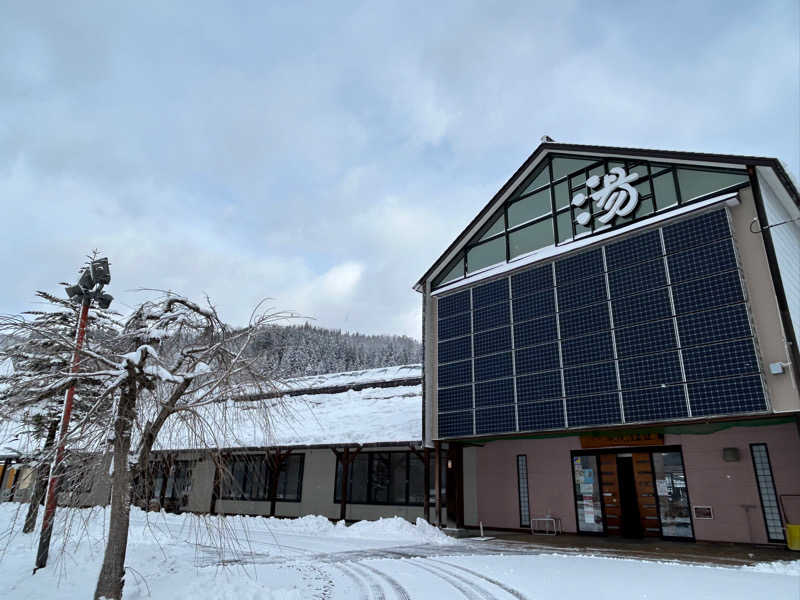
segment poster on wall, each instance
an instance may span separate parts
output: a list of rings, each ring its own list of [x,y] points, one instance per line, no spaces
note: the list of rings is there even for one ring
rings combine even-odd
[[[587,496],[587,495],[591,497],[593,495],[594,487],[592,483],[581,483],[580,486],[580,491],[582,495]]]
[[[660,479],[656,481],[657,492],[658,496],[669,496],[669,487],[666,480]]]

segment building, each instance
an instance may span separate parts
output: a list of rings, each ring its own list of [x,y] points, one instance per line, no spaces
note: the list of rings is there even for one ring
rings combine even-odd
[[[552,526],[555,518],[565,531],[594,535],[667,538],[783,544],[785,519],[800,523],[800,355],[800,195],[779,160],[769,158],[547,143],[541,144],[414,286],[423,296],[424,363],[423,368],[424,443],[431,447],[447,444],[459,470],[447,478],[459,504],[450,512],[453,524],[512,530]]]
[[[192,424],[176,418],[160,435],[151,462],[149,497],[140,498],[144,482],[137,482],[133,499],[143,507],[179,512],[258,515],[288,517],[316,514],[335,519],[356,520],[400,516],[412,521],[427,514],[432,520],[438,516],[429,505],[436,489],[432,453],[422,447],[421,372],[419,364],[299,378],[285,382],[273,393],[242,397],[232,403],[209,406],[201,417],[209,424],[226,422],[224,430],[213,433],[218,445],[208,448],[208,437],[195,438]],[[0,447],[7,451],[9,474],[3,481],[20,481],[25,483],[8,487],[4,500],[27,501],[32,488],[33,470],[25,464],[22,442],[12,435],[0,436]],[[107,460],[97,477],[82,477],[85,487],[59,502],[82,506],[108,503],[110,489]],[[273,400],[268,425],[253,417],[253,400]],[[225,419],[215,419],[213,412],[221,409],[229,412]],[[441,494],[447,473],[440,468]],[[346,482],[346,494],[342,498],[342,477]],[[33,447],[29,439],[23,447]]]

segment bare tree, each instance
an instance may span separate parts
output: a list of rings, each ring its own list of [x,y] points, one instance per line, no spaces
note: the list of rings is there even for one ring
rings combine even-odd
[[[223,323],[209,299],[201,304],[172,293],[159,292],[158,299],[142,303],[127,318],[119,320],[101,311],[95,317],[95,330],[80,352],[81,370],[71,374],[68,358],[74,350],[74,309],[68,303],[40,293],[71,318],[59,327],[49,327],[55,316],[42,314],[31,317],[0,317],[0,330],[14,339],[7,354],[15,363],[14,373],[0,382],[0,416],[32,430],[34,421],[44,415],[42,423],[49,426],[59,411],[59,397],[73,381],[79,385],[81,402],[64,439],[69,452],[85,456],[112,454],[110,521],[105,553],[95,592],[95,598],[121,599],[124,581],[131,501],[150,498],[150,456],[163,436],[178,447],[221,448],[236,437],[241,410],[228,410],[235,396],[275,390],[268,374],[259,370],[253,353],[247,351],[257,332],[267,324],[293,316],[256,308],[247,327],[232,328]],[[247,419],[260,418],[265,437],[270,430],[269,412],[275,407],[275,400],[250,403]],[[40,426],[34,439],[48,439],[48,429]],[[52,343],[52,353],[44,353],[41,347]],[[139,489],[133,490],[132,481],[140,482]],[[77,465],[85,465],[85,461],[73,461]]]
[[[225,411],[206,411],[206,407],[228,403],[245,386],[260,388],[270,385],[263,374],[253,370],[253,362],[244,356],[254,335],[262,325],[288,315],[254,311],[249,326],[234,330],[223,323],[210,301],[202,305],[173,294],[167,294],[156,301],[144,303],[130,316],[121,335],[134,348],[121,356],[123,361],[88,376],[109,376],[109,388],[120,390],[113,432],[113,471],[110,525],[104,559],[94,598],[121,598],[124,581],[124,565],[130,513],[131,482],[134,477],[143,483],[143,498],[149,498],[149,464],[152,450],[169,419],[179,419],[203,424],[190,430],[196,444],[218,446],[215,435],[228,426],[219,418]],[[209,413],[217,417],[213,423],[203,422]],[[132,457],[132,437],[135,432],[138,440]]]

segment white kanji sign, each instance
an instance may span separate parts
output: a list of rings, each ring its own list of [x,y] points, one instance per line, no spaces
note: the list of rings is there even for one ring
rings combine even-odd
[[[577,194],[572,200],[572,206],[583,207],[590,198],[602,210],[606,212],[597,218],[602,224],[609,224],[617,215],[626,216],[632,213],[638,205],[638,191],[629,184],[639,178],[638,172],[627,174],[622,167],[614,167],[602,179],[603,187],[599,187],[601,180],[599,176],[595,175],[588,178],[585,185],[591,190],[596,190],[588,196],[582,193]],[[586,226],[591,218],[591,211],[579,213],[575,220],[581,225]]]

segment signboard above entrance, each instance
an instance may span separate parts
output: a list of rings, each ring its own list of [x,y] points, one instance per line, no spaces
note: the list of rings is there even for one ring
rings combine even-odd
[[[663,433],[654,432],[646,433],[635,433],[627,432],[613,433],[612,432],[600,434],[585,434],[580,436],[582,448],[630,447],[631,446],[651,446],[664,444],[664,437]]]

